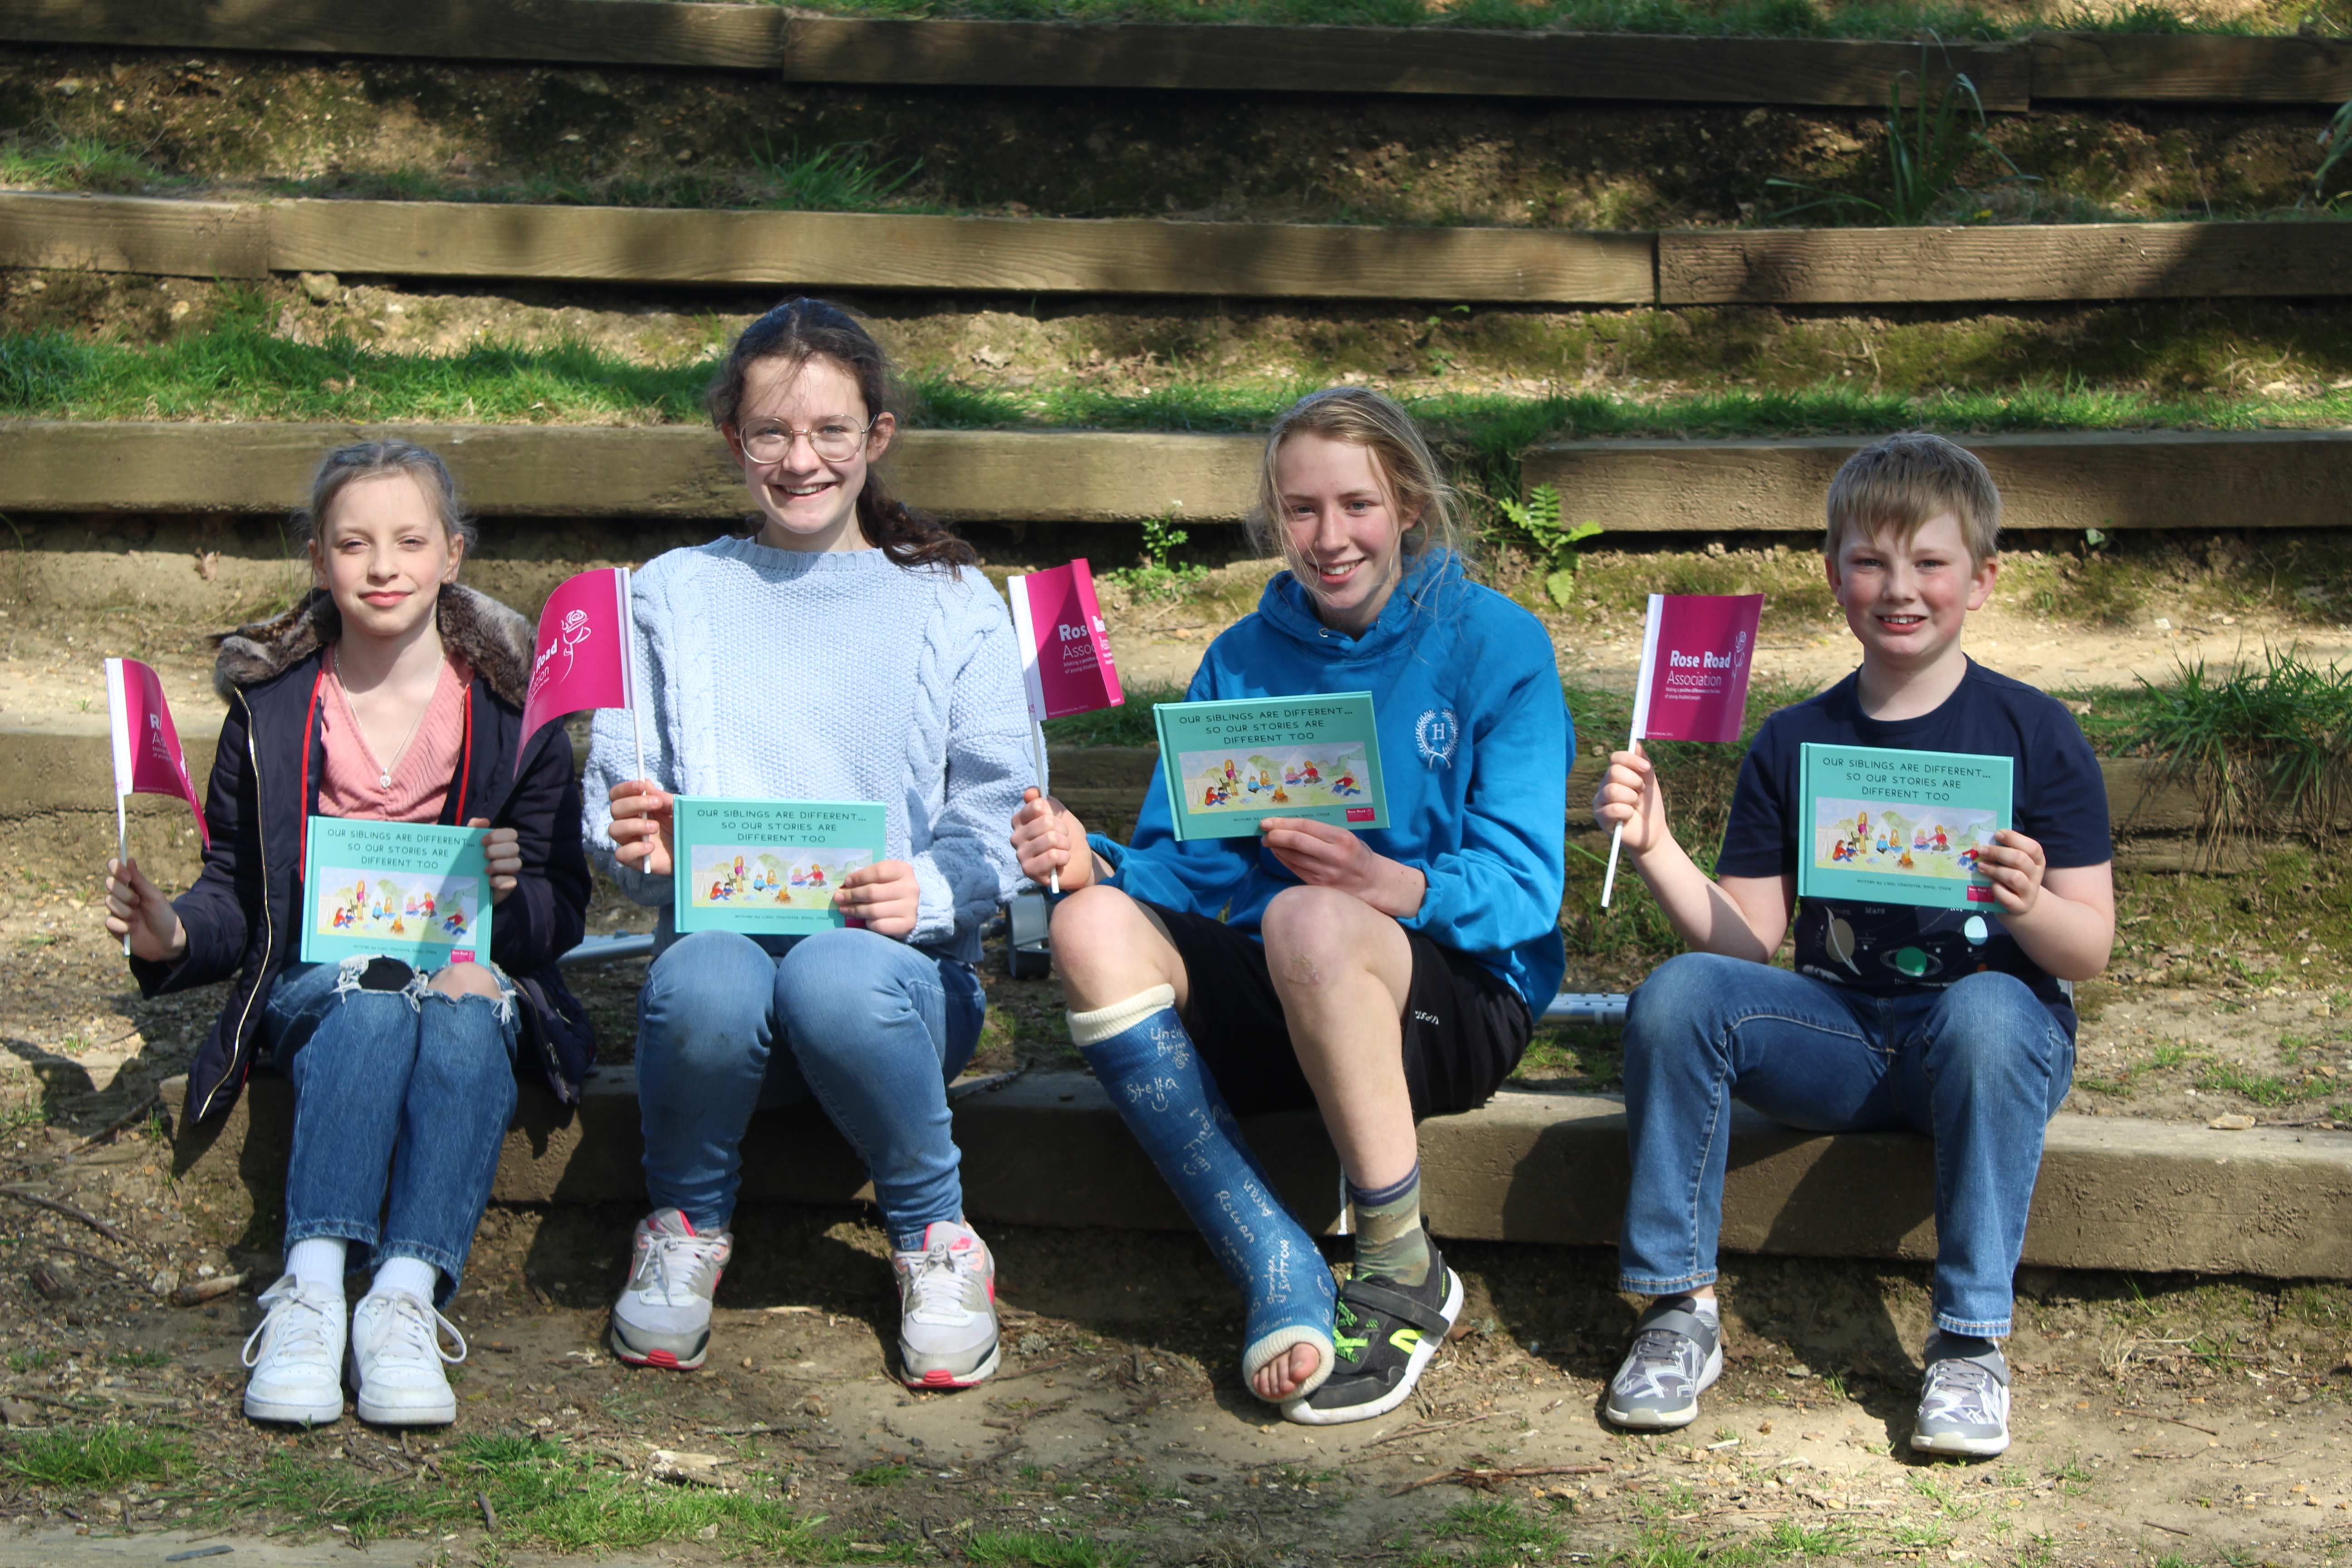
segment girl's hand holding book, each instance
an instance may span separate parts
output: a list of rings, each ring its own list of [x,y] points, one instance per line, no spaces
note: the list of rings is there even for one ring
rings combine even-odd
[[[912,867],[904,861],[886,860],[848,872],[834,897],[834,903],[845,914],[878,934],[896,939],[908,935],[916,925],[919,909],[919,885]]]
[[[143,875],[133,860],[108,860],[106,930],[116,939],[128,937],[131,955],[152,962],[175,962],[187,952],[185,931],[170,900]]]
[[[483,840],[494,904],[502,901],[516,889],[521,866],[521,857],[518,831],[513,827],[493,828],[487,818],[475,818],[466,824],[467,827],[490,829]]]
[[[675,812],[674,797],[649,780],[625,780],[614,785],[609,795],[612,816],[609,830],[618,861],[650,876],[668,876],[674,869],[673,826]]]
[[[1013,817],[1012,841],[1024,877],[1043,887],[1058,872],[1060,890],[1066,894],[1090,884],[1095,879],[1095,860],[1082,823],[1055,799],[1043,795],[1034,786],[1024,791],[1024,803]]]
[[[1260,823],[1261,842],[1302,883],[1343,890],[1381,912],[1400,920],[1419,911],[1428,881],[1422,872],[1372,851],[1356,833],[1323,823],[1302,818],[1265,817]]]

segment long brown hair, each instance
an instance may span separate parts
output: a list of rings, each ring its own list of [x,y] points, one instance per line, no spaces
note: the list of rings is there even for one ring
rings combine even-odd
[[[782,359],[793,371],[818,358],[835,363],[855,381],[871,419],[888,414],[902,429],[907,422],[904,394],[886,353],[863,322],[844,309],[825,301],[803,297],[782,302],[752,322],[737,337],[705,394],[705,406],[715,427],[724,434],[737,425],[748,371],[754,363]],[[901,567],[979,565],[979,556],[970,544],[891,495],[878,472],[871,467],[854,505],[857,523],[864,537]]]

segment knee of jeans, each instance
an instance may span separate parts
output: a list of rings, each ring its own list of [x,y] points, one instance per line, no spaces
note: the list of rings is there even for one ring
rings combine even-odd
[[[1715,1004],[1736,987],[1738,978],[1732,966],[1745,967],[1743,962],[1707,953],[1682,953],[1662,963],[1635,989],[1629,999],[1623,1042],[1627,1054],[1648,1049],[1687,1024],[1704,1005]]]
[[[851,1046],[863,1031],[843,1026],[849,1021],[878,1023],[902,1007],[920,1012],[925,992],[935,994],[940,989],[930,958],[923,954],[921,970],[912,971],[901,962],[908,952],[903,945],[870,932],[845,929],[814,934],[797,944],[778,961],[774,994],[775,1012],[791,1037],[795,1055],[822,1054]]]
[[[333,991],[337,1000],[348,1004],[365,994],[398,995],[415,1012],[425,984],[424,977],[407,963],[386,956],[351,955],[341,960]]]
[[[455,1006],[470,998],[488,1004],[495,1020],[503,1026],[516,1019],[514,988],[503,974],[489,965],[474,963],[449,965],[436,973],[425,985],[420,997],[432,997]]]
[[[2052,1015],[2023,981],[2009,973],[1988,971],[1967,975],[1947,989],[1940,1005],[1934,1049],[1945,1074],[1979,1070],[2013,1071],[2021,1058],[2048,1064],[2064,1038]]]
[[[702,931],[683,937],[662,952],[650,967],[643,990],[642,1005],[649,1011],[694,1015],[709,1009],[723,1013],[749,1004],[741,999],[755,995],[763,1013],[776,960],[749,937],[730,931]]]

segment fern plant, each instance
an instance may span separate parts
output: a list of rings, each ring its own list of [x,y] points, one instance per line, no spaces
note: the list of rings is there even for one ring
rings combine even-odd
[[[1555,602],[1566,606],[1573,591],[1579,544],[1604,531],[1600,522],[1588,521],[1570,525],[1563,523],[1561,497],[1554,487],[1541,484],[1530,490],[1524,504],[1501,498],[1496,503],[1507,518],[1530,540],[1544,564],[1546,589]]]

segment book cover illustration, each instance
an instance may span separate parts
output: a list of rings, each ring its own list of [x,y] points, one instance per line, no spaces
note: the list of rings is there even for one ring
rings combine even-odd
[[[1177,838],[1254,836],[1265,816],[1300,817],[1360,829],[1388,826],[1371,697],[1366,692],[1155,705],[1154,711]]]
[[[674,922],[681,932],[719,928],[751,934],[799,934],[844,926],[847,921],[834,903],[834,895],[848,873],[886,859],[886,809],[880,804],[858,802],[792,802],[676,796]]]
[[[1808,743],[1801,747],[1801,781],[1805,841],[1800,847],[1800,896],[1954,909],[1993,902],[1992,888],[1977,868],[1978,851],[2011,822],[2013,764],[2009,757]]]
[[[309,818],[300,951],[304,962],[331,962],[354,956],[389,956],[427,971],[487,956],[491,936],[492,900],[484,847],[486,830],[436,825],[315,817]]]

